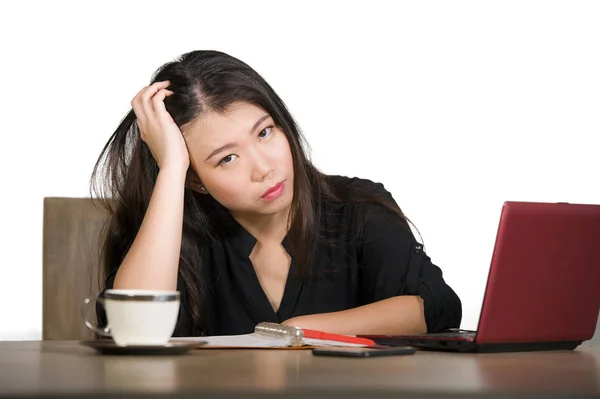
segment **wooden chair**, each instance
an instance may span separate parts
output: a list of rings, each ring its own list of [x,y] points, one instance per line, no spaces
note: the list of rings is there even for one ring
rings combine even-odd
[[[99,247],[102,230],[107,217],[102,207],[91,199],[87,198],[44,198],[43,235],[43,309],[42,340],[73,340],[92,339],[96,336],[84,326],[81,311],[84,299],[98,295],[100,284],[98,273],[101,259]],[[94,319],[94,312],[90,308],[90,318]]]

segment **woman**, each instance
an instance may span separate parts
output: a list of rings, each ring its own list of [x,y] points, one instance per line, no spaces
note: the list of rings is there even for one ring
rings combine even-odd
[[[441,270],[430,261],[412,234],[406,217],[383,185],[360,179],[326,175],[318,171],[307,157],[298,127],[281,99],[261,76],[246,64],[226,54],[214,51],[194,51],[160,67],[151,85],[142,89],[132,101],[132,111],[125,117],[105,147],[93,172],[98,196],[112,199],[107,204],[111,213],[104,249],[106,288],[176,290],[181,291],[181,309],[174,336],[241,334],[252,332],[256,323],[268,321],[343,334],[394,334],[443,331],[461,324],[461,301],[443,279]]]

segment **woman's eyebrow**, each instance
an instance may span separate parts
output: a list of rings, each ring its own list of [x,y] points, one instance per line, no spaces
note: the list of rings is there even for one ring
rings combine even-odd
[[[253,126],[249,133],[251,134],[258,128],[261,123],[270,117],[270,116],[271,115],[267,114],[257,120],[257,121]]]
[[[232,143],[228,143],[226,144],[221,146],[216,149],[210,153],[210,155],[205,159],[205,163],[207,161],[215,155],[225,150],[236,146],[238,144]],[[257,121],[250,130],[249,133],[252,134],[260,125],[262,123],[271,116],[267,114],[257,120]]]
[[[225,150],[236,146],[236,144],[234,143],[228,143],[224,145],[219,147],[213,151],[211,153],[205,160],[205,162],[217,154]]]

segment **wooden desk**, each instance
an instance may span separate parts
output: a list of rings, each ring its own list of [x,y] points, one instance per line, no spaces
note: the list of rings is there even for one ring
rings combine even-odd
[[[87,397],[91,398],[116,397],[186,397],[296,398],[303,397],[322,398],[461,397],[530,397],[537,394],[554,397],[588,396],[600,398],[600,346],[581,347],[574,351],[491,354],[458,354],[418,351],[415,355],[364,359],[315,357],[309,350],[196,350],[189,354],[171,357],[129,357],[103,356],[75,341],[35,341],[13,342],[0,342],[0,397]]]

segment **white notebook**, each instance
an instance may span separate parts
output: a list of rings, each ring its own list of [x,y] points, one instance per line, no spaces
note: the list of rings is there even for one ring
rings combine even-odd
[[[351,343],[338,341],[309,338],[304,337],[302,329],[294,327],[285,326],[275,323],[264,322],[257,325],[254,333],[239,335],[232,335],[176,338],[177,340],[198,341],[202,341],[206,342],[206,347],[235,348],[292,348],[334,346],[357,347],[364,347],[369,345],[363,344]]]

